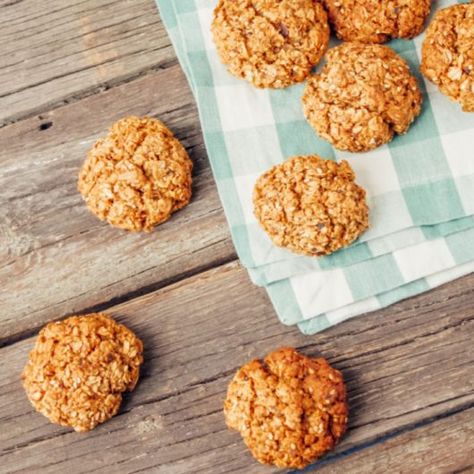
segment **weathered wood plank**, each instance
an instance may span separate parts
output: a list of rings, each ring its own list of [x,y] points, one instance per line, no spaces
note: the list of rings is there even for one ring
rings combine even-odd
[[[338,460],[334,463],[330,463],[317,472],[332,474],[361,474],[369,472],[375,474],[397,473],[416,474],[430,474],[470,472],[474,472],[474,409],[471,408],[402,434],[386,441],[352,455]]]
[[[234,258],[235,254],[207,160],[195,107],[180,66],[176,65],[111,90],[0,129],[0,279],[2,286],[0,297],[0,339],[6,340],[38,326],[48,319],[92,307],[144,288],[153,289],[177,278]],[[104,134],[111,123],[127,114],[157,115],[170,126],[188,149],[194,162],[194,196],[191,204],[150,234],[133,234],[113,228],[97,220],[86,208],[76,188],[77,174],[87,151],[98,135]]]
[[[9,362],[0,366],[0,444],[4,452],[0,461],[4,469],[30,471],[46,464],[44,472],[87,471],[128,473],[149,470],[166,473],[272,472],[254,463],[237,434],[226,430],[221,411],[227,385],[235,369],[244,362],[283,345],[298,346],[308,355],[323,354],[344,373],[348,386],[351,409],[350,431],[336,453],[340,455],[390,433],[471,405],[474,401],[474,355],[471,342],[474,335],[473,274],[437,290],[400,303],[377,313],[354,319],[311,338],[302,336],[296,329],[283,326],[278,322],[263,290],[252,286],[244,270],[234,262],[114,307],[110,312],[137,332],[145,340],[146,362],[141,382],[118,416],[89,434],[79,435],[50,424],[41,416],[34,413],[23,395],[18,377],[33,340],[29,339],[0,349],[1,360]],[[458,448],[465,451],[470,447],[463,445]]]
[[[109,86],[138,75],[147,69],[162,67],[176,61],[175,56],[153,0],[71,0],[67,1],[45,0],[40,4],[35,0],[23,0],[19,2],[0,2],[0,40],[2,47],[0,54],[0,124],[44,110],[46,106],[87,94],[105,86]]]

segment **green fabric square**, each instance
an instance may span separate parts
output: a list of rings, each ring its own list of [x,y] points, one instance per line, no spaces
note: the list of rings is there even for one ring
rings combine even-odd
[[[214,160],[211,164],[214,175],[216,180],[219,181],[226,179],[231,179],[233,175],[232,169],[228,159],[227,158],[227,150],[223,133],[221,132],[205,132],[204,137],[207,148],[212,147],[216,154],[222,158],[219,160]]]
[[[188,52],[187,59],[191,69],[195,71],[193,75],[193,81],[194,87],[210,87],[214,86],[212,72],[205,52],[201,51],[194,51],[192,52]]]
[[[203,101],[199,111],[201,120],[206,122],[206,126],[202,128],[207,132],[216,132],[225,133],[222,130],[221,122],[215,95],[214,89],[210,87],[200,87],[198,90],[198,94],[199,100]]]
[[[466,213],[474,213],[474,176],[465,176],[457,178],[457,186],[462,196],[462,201],[464,209]]]
[[[334,151],[331,145],[326,141],[318,137],[306,121],[296,121],[298,122],[278,123],[276,125],[281,149],[285,158],[296,155],[316,154],[324,158],[331,159],[335,159]]]
[[[465,232],[452,234],[446,237],[446,242],[449,249],[457,265],[463,264],[468,262],[474,259],[474,229],[471,229]]]
[[[177,14],[187,13],[190,12],[194,12],[196,11],[196,7],[195,0],[168,0],[170,4],[171,3],[174,3],[174,7]],[[181,17],[180,19],[180,23],[182,21]]]
[[[451,172],[445,157],[443,148],[439,138],[430,138],[418,141],[408,138],[409,135],[405,135],[402,139],[407,138],[410,143],[408,147],[390,146],[390,151],[399,180],[401,187],[410,186],[414,184],[418,184],[421,180],[426,181],[436,181],[440,178],[450,176]]]
[[[377,299],[379,300],[381,307],[385,307],[390,305],[398,301],[414,296],[418,294],[429,290],[430,288],[428,284],[425,279],[420,279],[412,282],[408,284],[403,285],[390,291],[377,295]]]
[[[403,189],[404,196],[414,222],[420,225],[433,223],[433,221],[442,222],[458,218],[464,216],[464,211],[458,195],[456,187],[453,181],[449,179],[446,179],[441,181],[429,183]]]
[[[302,333],[306,335],[312,335],[318,332],[320,332],[332,326],[326,315],[323,314],[318,316],[307,321],[304,321],[298,324],[298,326]]]
[[[441,237],[449,235],[453,233],[460,232],[474,227],[474,219],[471,215],[469,217],[457,219],[448,222],[444,222],[436,225],[422,226],[420,228],[426,238],[430,240]]]
[[[184,13],[179,16],[179,26],[182,31],[186,31],[186,37],[185,46],[188,52],[200,51],[205,52],[205,44],[199,26],[196,22],[195,13]],[[200,67],[196,68],[192,68],[194,74],[198,73]]]
[[[348,266],[365,260],[369,260],[372,256],[369,246],[365,243],[356,243],[349,247],[340,250],[328,256],[319,259],[319,264],[321,269],[325,269]]]
[[[283,89],[269,89],[269,95],[272,106],[274,116],[276,124],[297,121],[305,121],[302,106],[290,108],[288,107],[288,103],[292,103],[301,105],[301,99],[304,89],[304,84],[299,84]]]
[[[283,324],[289,325],[294,324],[295,321],[301,321],[303,318],[298,305],[294,303],[297,301],[293,289],[289,280],[285,280],[272,285],[267,286],[267,290],[278,313],[280,320]]]
[[[396,262],[391,254],[387,254],[368,261],[359,263],[354,267],[349,267],[343,268],[344,274],[352,293],[354,300],[361,300],[404,284],[405,282]]]
[[[162,20],[167,28],[168,29],[173,29],[177,27],[177,21],[172,2],[165,3],[161,3],[157,2],[161,17]]]
[[[415,51],[415,46],[413,42],[414,41],[409,41],[402,39],[395,39],[391,41],[390,40],[389,47],[391,48],[397,52],[397,54],[402,55],[404,58],[407,53],[408,53],[412,51]]]
[[[243,250],[239,255],[239,257],[241,262],[243,266],[253,267],[254,263],[253,258],[250,252],[250,247],[248,229],[244,224],[239,226],[233,226],[231,229],[231,233],[233,242],[236,248]],[[227,193],[229,190],[227,188]]]

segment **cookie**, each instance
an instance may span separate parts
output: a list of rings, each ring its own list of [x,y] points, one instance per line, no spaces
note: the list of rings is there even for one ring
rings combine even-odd
[[[339,163],[314,155],[292,157],[283,163],[273,167],[258,179],[254,188],[253,199],[255,216],[275,244],[297,253],[312,256],[327,255],[353,242],[368,226],[368,210],[365,191],[354,182],[355,178],[354,172],[346,161]]]
[[[431,8],[431,0],[321,0],[327,10],[330,22],[339,38],[345,41],[354,41],[366,43],[382,43],[394,38],[412,38],[418,35],[422,30]]]
[[[99,219],[108,221],[111,225],[131,231],[151,231],[153,227],[169,219],[171,214],[187,205],[191,198],[192,170],[192,163],[185,149],[166,126],[157,119],[145,117],[141,118],[131,116],[123,119],[112,125],[110,132],[105,138],[98,140],[90,151],[79,175],[78,188],[88,207]]]
[[[438,86],[441,92],[453,100],[459,102],[465,112],[474,112],[474,3],[468,4],[458,4],[438,11],[426,31],[426,35],[422,47],[422,57],[421,70],[424,76]]]
[[[313,359],[300,354],[293,348],[284,348],[268,354],[264,361],[253,360],[239,369],[229,386],[224,406],[225,419],[229,428],[239,431],[245,443],[255,458],[261,463],[272,464],[282,468],[303,468],[333,448],[345,432],[348,418],[348,408],[346,398],[346,390],[341,373],[331,367],[327,361],[321,358]]]
[[[334,145],[337,149],[354,152],[368,151],[388,142],[392,139],[395,133],[402,134],[406,132],[411,124],[421,111],[422,96],[417,81],[410,71],[408,64],[389,47],[381,45],[367,45],[359,43],[344,43],[332,49],[327,54],[327,62],[321,72],[311,77],[308,81],[303,97],[303,108],[306,118],[319,135]]]
[[[319,62],[327,48],[330,34],[326,12],[320,3],[312,0],[220,0],[215,9],[212,27],[213,38],[221,60],[233,75],[247,80],[261,88],[283,88],[302,81],[308,76],[313,66]]]
[[[143,361],[143,345],[133,332],[104,314],[95,313],[87,315],[74,316],[64,320],[47,324],[40,332],[22,374],[23,385],[30,401],[36,410],[48,418],[51,422],[70,427],[79,432],[91,430],[98,424],[107,420],[116,414],[121,404],[122,392],[133,390],[139,377],[139,368]]]

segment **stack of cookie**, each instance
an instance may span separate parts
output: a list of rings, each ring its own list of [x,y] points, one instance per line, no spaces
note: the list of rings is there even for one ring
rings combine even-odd
[[[471,143],[474,136],[474,31],[474,4],[441,0],[430,13],[431,1],[329,0],[197,0],[193,2],[158,1],[160,11],[197,100],[208,153],[239,257],[255,283],[266,287],[283,324],[297,324],[306,333],[313,333],[350,317],[379,308],[474,271],[474,162]]]

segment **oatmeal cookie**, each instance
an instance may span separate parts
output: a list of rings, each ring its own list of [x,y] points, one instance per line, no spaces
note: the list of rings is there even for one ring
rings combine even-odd
[[[319,135],[334,145],[337,149],[355,152],[367,151],[390,141],[395,133],[402,134],[406,132],[413,121],[421,112],[422,95],[416,80],[410,71],[408,64],[389,47],[381,45],[367,45],[359,43],[344,43],[328,51],[326,64],[320,73],[309,78],[303,97],[303,107],[306,118]]]
[[[79,175],[78,188],[90,210],[102,220],[106,220],[113,226],[132,231],[151,231],[153,227],[167,220],[171,214],[187,205],[191,197],[192,171],[192,163],[185,149],[164,124],[156,119],[146,117],[140,118],[131,116],[123,119],[112,125],[110,132],[105,138],[98,140],[90,151]]]
[[[365,191],[354,182],[355,178],[354,172],[346,161],[339,163],[314,155],[292,157],[283,163],[272,168],[261,176],[257,181],[254,190],[253,199],[255,216],[275,244],[297,253],[313,256],[327,255],[353,242],[368,226],[368,209],[365,197]]]
[[[312,0],[220,0],[214,12],[212,27],[212,34],[221,60],[232,74],[249,81],[259,88],[283,88],[295,83],[303,81],[309,74],[313,66],[318,63],[327,48],[330,34],[326,11],[319,2]]]
[[[95,313],[87,315],[71,317],[62,321],[47,324],[40,332],[22,374],[23,384],[28,397],[35,409],[53,422],[64,426],[68,426],[79,432],[91,430],[98,424],[107,420],[117,413],[122,399],[122,392],[133,390],[139,377],[139,369],[142,362],[143,345],[133,332],[104,314]]]
[[[465,112],[474,112],[474,3],[468,4],[458,4],[438,11],[427,29],[425,38],[422,47],[422,57],[421,70],[424,76],[437,85],[442,93],[461,104],[462,108]]]
[[[322,0],[323,4],[327,9],[330,22],[339,38],[345,41],[356,41],[366,43],[382,43],[394,38],[412,38],[420,33],[429,14],[432,0]]]
[[[348,410],[345,387],[341,373],[331,367],[324,358],[313,359],[300,354],[292,348],[283,348],[269,354],[263,362],[257,359],[246,364],[238,370],[229,386],[224,406],[225,419],[228,427],[239,431],[245,443],[259,462],[285,468],[303,468],[333,448],[345,432],[348,418]]]

